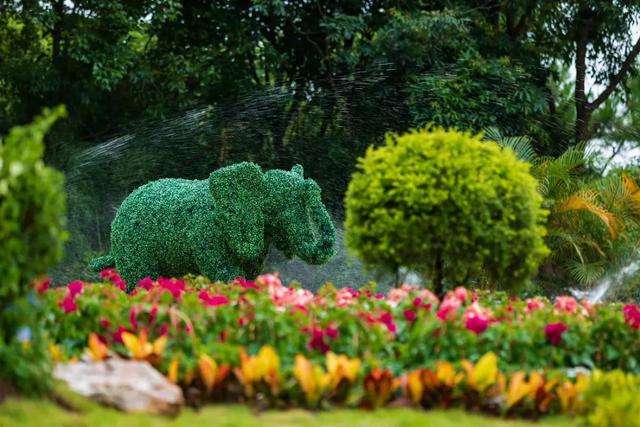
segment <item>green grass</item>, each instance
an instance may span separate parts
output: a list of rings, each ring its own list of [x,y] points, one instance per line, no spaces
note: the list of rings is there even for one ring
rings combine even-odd
[[[373,426],[386,427],[527,427],[578,426],[576,422],[566,418],[550,418],[537,423],[531,422],[499,419],[467,414],[461,410],[439,411],[422,411],[407,409],[388,409],[374,412],[358,410],[342,410],[314,413],[301,410],[271,411],[255,415],[248,407],[236,405],[206,406],[198,412],[187,408],[175,419],[139,414],[124,414],[114,410],[105,408],[78,398],[73,398],[74,404],[79,408],[80,412],[71,412],[63,409],[51,401],[20,399],[10,399],[0,406],[0,427],[15,427],[19,426],[38,427],[201,427],[209,426],[224,427],[252,427],[257,426],[292,427],[369,427]]]

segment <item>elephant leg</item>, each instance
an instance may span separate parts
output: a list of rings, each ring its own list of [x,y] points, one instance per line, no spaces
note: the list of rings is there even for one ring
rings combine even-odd
[[[211,252],[199,251],[196,256],[196,262],[200,272],[212,280],[217,281],[229,281],[239,276],[244,277],[244,270],[228,257],[220,257],[220,255]]]
[[[127,257],[122,260],[120,259],[116,259],[116,268],[121,277],[127,285],[127,292],[131,292],[135,288],[139,281],[147,277],[154,279],[158,278],[160,275],[157,263],[152,259],[140,257]]]

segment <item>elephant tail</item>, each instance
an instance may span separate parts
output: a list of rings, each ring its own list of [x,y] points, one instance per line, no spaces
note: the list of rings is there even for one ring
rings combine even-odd
[[[89,266],[93,271],[99,272],[105,269],[111,268],[115,268],[115,261],[114,257],[110,254],[100,257],[94,259],[89,262]]]

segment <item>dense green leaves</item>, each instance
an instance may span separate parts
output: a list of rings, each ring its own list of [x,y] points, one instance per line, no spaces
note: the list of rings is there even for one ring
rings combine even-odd
[[[42,393],[50,386],[48,354],[41,324],[43,309],[34,297],[30,282],[43,274],[61,258],[63,243],[67,236],[65,229],[65,195],[63,191],[63,177],[61,173],[45,165],[42,160],[44,135],[56,119],[65,113],[63,107],[52,111],[46,111],[31,125],[13,128],[8,135],[0,139],[0,276],[2,280],[0,287],[0,381],[7,381],[22,392],[30,394]]]
[[[528,172],[528,165],[518,160],[510,150],[502,150],[494,144],[482,143],[478,137],[458,132],[434,129],[397,136],[389,135],[385,146],[368,150],[351,182],[345,199],[346,211],[347,245],[368,263],[394,270],[403,265],[428,274],[439,293],[444,279],[452,284],[467,281],[483,271],[504,287],[516,286],[527,282],[548,251],[543,243],[545,212],[541,207],[542,197],[536,192],[536,182]]]

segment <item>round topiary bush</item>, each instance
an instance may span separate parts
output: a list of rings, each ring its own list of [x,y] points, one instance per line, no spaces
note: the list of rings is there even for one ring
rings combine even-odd
[[[405,267],[421,272],[431,278],[438,293],[442,293],[444,283],[458,284],[484,273],[502,287],[513,287],[524,283],[530,278],[548,252],[543,240],[546,212],[541,208],[542,198],[536,190],[537,181],[528,173],[529,165],[517,159],[512,151],[481,140],[481,136],[438,128],[415,131],[400,136],[388,134],[385,146],[368,149],[350,183],[346,195],[346,245],[367,264],[392,270]]]

